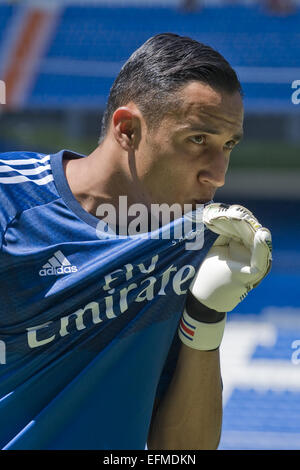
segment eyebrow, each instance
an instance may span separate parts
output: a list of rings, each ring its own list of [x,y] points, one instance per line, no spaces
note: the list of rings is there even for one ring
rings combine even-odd
[[[217,129],[207,127],[191,126],[187,126],[181,129],[182,130],[187,130],[191,131],[202,132],[215,135],[219,135],[222,133]],[[239,141],[243,138],[243,132],[240,133],[236,134],[235,133],[232,137],[234,140]]]

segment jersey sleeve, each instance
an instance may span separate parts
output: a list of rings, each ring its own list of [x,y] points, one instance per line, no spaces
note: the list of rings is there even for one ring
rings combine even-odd
[[[50,165],[50,155],[39,154],[32,152],[9,152],[0,154],[0,249],[2,249],[5,233],[7,228],[12,221],[25,210],[33,207],[36,205],[43,204],[51,199],[53,190],[52,185],[53,177]]]
[[[16,203],[16,199],[14,195],[14,192],[11,187],[7,184],[1,182],[1,175],[0,177],[0,250],[2,249],[5,233],[8,226],[14,219],[17,215],[18,211]],[[4,165],[0,162],[1,171]]]

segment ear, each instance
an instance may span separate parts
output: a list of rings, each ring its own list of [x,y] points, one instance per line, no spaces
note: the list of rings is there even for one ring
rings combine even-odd
[[[119,107],[114,113],[112,118],[113,130],[113,134],[116,140],[123,149],[127,151],[133,150],[136,146],[138,139],[140,127],[140,121],[137,113],[133,110],[128,107]]]

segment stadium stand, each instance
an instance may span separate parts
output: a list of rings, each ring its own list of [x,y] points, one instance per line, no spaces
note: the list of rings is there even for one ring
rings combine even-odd
[[[10,19],[13,11],[13,7],[9,5],[1,5],[0,8],[0,42],[2,41],[8,22]]]
[[[292,82],[300,79],[300,5],[287,16],[272,14],[265,3],[253,0],[230,2],[219,0],[203,0],[201,9],[183,12],[181,0],[110,0],[90,0],[81,5],[79,0],[24,1],[0,4],[0,81],[4,77],[12,57],[18,66],[19,60],[16,38],[22,43],[22,35],[34,13],[43,7],[43,19],[48,27],[46,36],[43,28],[36,30],[36,38],[26,45],[25,50],[31,61],[24,59],[26,74],[19,74],[20,83],[11,93],[11,117],[3,106],[0,111],[7,120],[5,129],[19,127],[28,147],[43,151],[36,143],[36,136],[32,130],[40,119],[47,117],[47,129],[51,146],[57,143],[51,132],[51,121],[60,124],[58,112],[68,112],[72,122],[73,133],[97,118],[97,127],[111,85],[124,62],[133,51],[149,37],[159,32],[168,31],[190,36],[218,49],[236,69],[243,85],[246,116],[254,114],[252,125],[253,135],[269,124],[270,134],[277,145],[278,130],[270,117],[279,115],[288,130],[287,136],[300,140],[299,107],[292,102]],[[300,341],[299,300],[300,264],[299,244],[300,230],[300,209],[299,160],[296,148],[293,166],[285,168],[286,154],[282,153],[277,160],[278,171],[272,174],[273,155],[263,155],[263,164],[259,161],[261,153],[249,155],[258,164],[251,174],[248,167],[240,164],[239,171],[229,177],[231,194],[219,192],[221,201],[233,203],[237,201],[252,210],[273,233],[274,247],[274,263],[270,276],[230,315],[224,338],[222,361],[224,388],[224,422],[220,449],[300,449],[300,350],[298,362],[292,362],[294,341]],[[13,142],[14,135],[11,131],[9,137],[0,135],[0,151],[24,149],[24,144]],[[34,45],[43,37],[43,47],[37,50]],[[76,123],[77,115],[85,112],[84,119]],[[28,115],[32,120],[28,125]]]
[[[164,31],[170,31],[191,36],[218,49],[235,66],[244,87],[246,111],[266,112],[295,111],[291,101],[291,82],[300,75],[300,49],[294,46],[300,42],[300,34],[298,26],[300,19],[300,11],[284,19],[270,16],[262,6],[255,5],[246,7],[238,6],[229,6],[218,8],[208,7],[198,12],[183,14],[180,9],[168,7],[152,7],[149,15],[149,7],[99,7],[73,6],[59,7],[56,27],[44,55],[38,58],[35,74],[23,105],[27,108],[70,107],[100,108],[105,105],[107,94],[115,76],[130,53],[152,35]],[[1,35],[5,37],[5,28],[13,8],[1,5],[0,7]]]
[[[191,36],[216,48],[237,68],[243,82],[246,108],[250,110],[282,110],[292,107],[289,99],[290,93],[290,84],[297,72],[289,69],[296,68],[299,72],[300,51],[295,50],[294,45],[300,42],[300,33],[297,26],[300,20],[300,12],[282,23],[277,17],[266,20],[265,15],[259,8],[226,7],[220,11],[208,8],[202,12],[184,16],[177,11],[167,8],[153,9],[146,29],[143,20],[148,13],[142,8],[121,10],[98,8],[94,10],[86,8],[68,7],[63,14],[54,39],[41,66],[39,76],[28,102],[33,106],[42,106],[46,95],[51,102],[56,95],[56,104],[71,105],[76,97],[84,106],[103,105],[112,81],[107,75],[109,71],[104,62],[116,62],[116,69],[134,49],[151,35],[163,31],[171,31]],[[72,91],[66,92],[67,75],[62,61],[59,75],[55,72],[58,58],[71,60],[73,82]],[[94,61],[102,61],[102,68],[94,78]],[[84,65],[85,77],[78,73],[81,64],[75,61],[93,61]],[[284,70],[280,70],[281,79],[276,78],[276,71],[284,65]],[[84,97],[81,90],[88,90]],[[261,74],[259,68],[263,68],[265,73]],[[57,83],[53,90],[53,82]],[[253,76],[257,75],[257,82]]]

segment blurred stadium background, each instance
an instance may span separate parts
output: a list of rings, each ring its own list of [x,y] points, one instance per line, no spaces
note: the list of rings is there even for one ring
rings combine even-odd
[[[0,105],[0,151],[25,150],[53,153],[64,148],[87,154],[97,146],[102,114],[112,82],[128,56],[149,37],[160,32],[172,32],[190,36],[219,50],[236,69],[243,85],[246,115],[244,142],[234,151],[226,185],[217,195],[216,200],[241,203],[253,210],[263,224],[271,228],[274,242],[274,264],[270,276],[230,315],[222,347],[222,368],[224,384],[224,422],[220,449],[300,449],[300,247],[300,91],[300,14],[300,1],[210,0],[96,0],[2,1],[0,5],[0,79],[6,84],[6,103]]]

